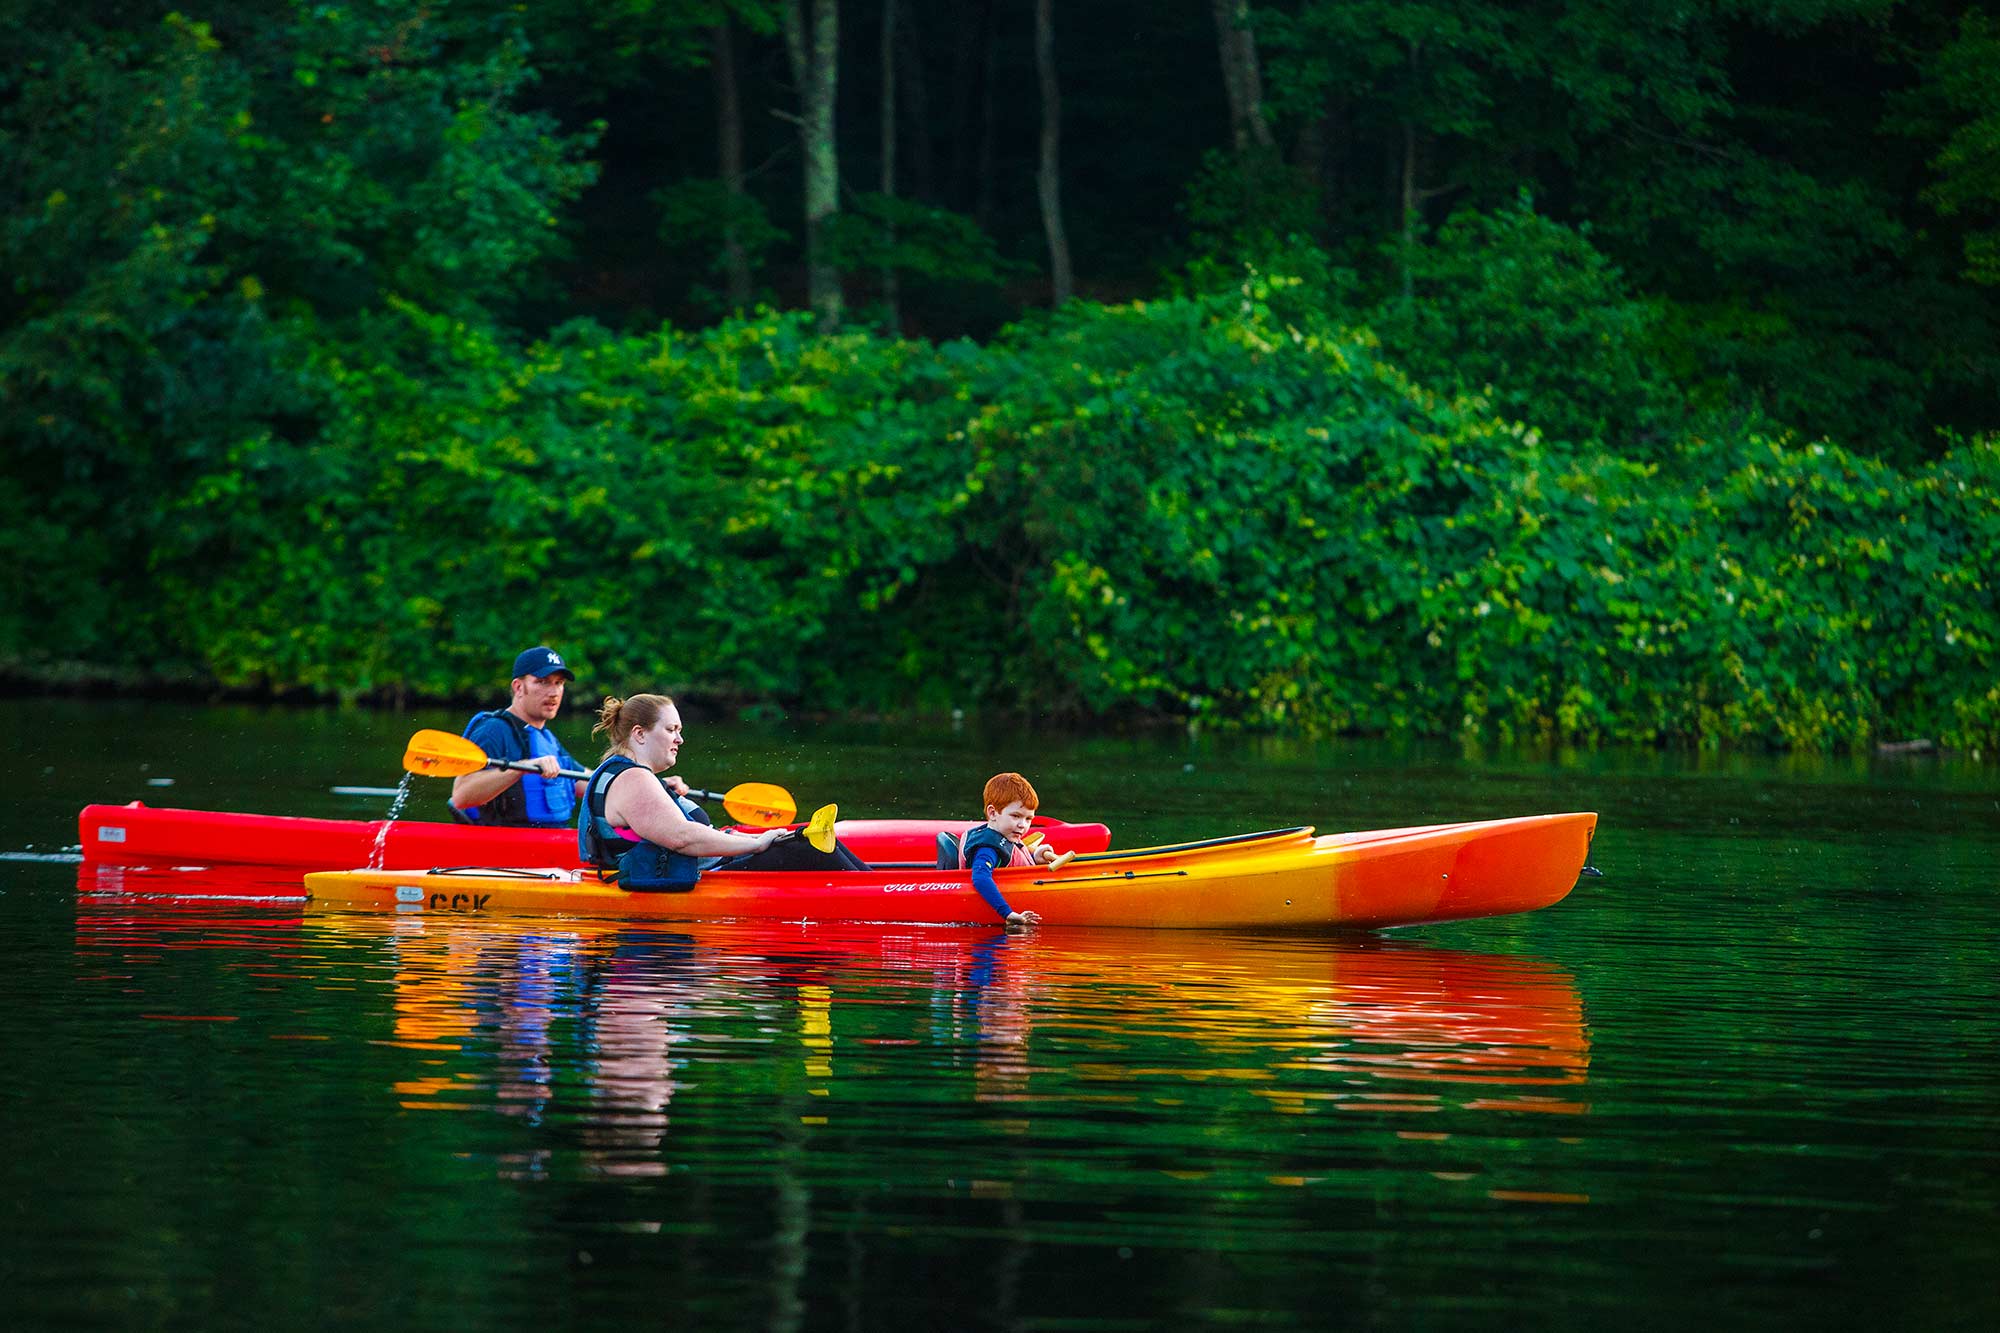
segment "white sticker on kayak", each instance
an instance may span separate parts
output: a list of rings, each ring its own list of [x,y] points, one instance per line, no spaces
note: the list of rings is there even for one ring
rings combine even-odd
[[[426,895],[425,891],[421,886],[399,885],[395,887],[395,899],[400,903],[421,903],[425,901]]]
[[[959,884],[954,882],[918,882],[914,883],[892,883],[881,885],[881,891],[887,893],[920,893],[950,891],[963,887]]]
[[[102,843],[124,843],[126,839],[126,831],[124,827],[104,826],[98,830],[98,840]]]

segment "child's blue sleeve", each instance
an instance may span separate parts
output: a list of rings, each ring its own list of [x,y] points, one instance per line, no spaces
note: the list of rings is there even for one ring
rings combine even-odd
[[[980,895],[1004,920],[1012,914],[1012,910],[998,888],[992,874],[999,861],[999,851],[990,847],[980,847],[975,851],[971,862],[972,882],[975,889]]]

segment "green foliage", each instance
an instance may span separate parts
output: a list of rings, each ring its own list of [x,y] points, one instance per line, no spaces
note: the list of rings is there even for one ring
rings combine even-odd
[[[991,240],[970,217],[905,198],[866,191],[853,197],[847,208],[828,222],[826,242],[832,262],[845,270],[867,272],[889,268],[901,274],[962,286],[995,287],[1008,275],[1019,270],[1002,259]]]
[[[1017,322],[989,347],[820,330],[805,316],[758,311],[706,329],[619,334],[579,321],[531,337],[510,324],[577,227],[606,88],[646,103],[608,205],[656,267],[650,197],[668,245],[713,262],[728,220],[774,286],[782,231],[757,207],[730,218],[687,77],[726,12],[742,37],[745,104],[776,95],[774,9],[762,0],[310,5],[216,0],[195,19],[117,3],[8,10],[0,30],[17,56],[0,78],[0,475],[15,504],[0,554],[39,572],[0,595],[10,671],[60,661],[333,697],[486,694],[497,654],[534,637],[560,643],[592,684],[890,710],[995,703],[1297,730],[1832,746],[1918,733],[1963,746],[2000,743],[1994,567],[2000,562],[1999,336],[1985,298],[1995,214],[1991,21],[1878,0],[1694,4],[1307,3],[1253,11],[1280,151],[1208,156],[1226,121],[1200,131],[1185,77],[1065,79],[1067,181],[1083,261],[1116,251],[1123,282],[1171,252],[1173,300],[1071,305]],[[1009,151],[973,107],[1006,102],[1012,48],[954,34],[954,68],[989,80],[905,135],[908,197],[855,195],[827,239],[857,279],[889,268],[927,301],[912,323],[1016,299],[1013,256],[1041,250],[1030,192],[992,189]],[[911,117],[939,34],[905,7]],[[625,292],[610,259],[590,279],[631,312],[681,295]],[[1201,33],[1202,79],[1216,77],[1207,16],[1189,10],[1158,30]],[[1187,236],[1132,241],[1179,199]],[[1078,12],[1067,43],[1117,22]]]
[[[1021,517],[1020,577],[1044,675],[1088,711],[1134,707],[1294,730],[1456,732],[1515,740],[1689,740],[1831,747],[1909,731],[1992,745],[1985,649],[2000,626],[1989,574],[2000,511],[1992,441],[1974,442],[1910,477],[1828,446],[1684,438],[1673,469],[1694,483],[1663,487],[1661,468],[1578,449],[1493,419],[1478,401],[1437,398],[1387,364],[1368,335],[1311,333],[1271,318],[1268,293],[1252,281],[1232,298],[1074,313],[1034,344],[1017,346],[1019,386],[976,423],[984,467]]]
[[[1389,297],[1369,315],[1389,358],[1418,379],[1454,395],[1482,395],[1503,418],[1527,423],[1556,439],[1604,444],[1628,457],[1654,454],[1682,412],[1675,387],[1659,369],[1655,346],[1659,307],[1632,295],[1618,271],[1591,244],[1588,234],[1545,218],[1524,198],[1505,210],[1456,213],[1434,241],[1407,256],[1411,295]]]
[[[167,553],[161,581],[173,614],[201,642],[208,665],[225,684],[297,684],[324,691],[370,692],[395,683],[434,697],[479,689],[493,678],[492,645],[526,635],[558,642],[589,678],[611,689],[665,688],[887,703],[903,669],[891,654],[898,599],[954,545],[948,515],[963,499],[949,451],[914,446],[945,434],[939,415],[954,410],[945,370],[964,350],[878,340],[862,332],[818,337],[799,314],[732,321],[701,335],[614,336],[581,323],[522,353],[482,329],[399,302],[352,347],[321,367],[339,403],[314,482],[258,471],[255,458],[241,460],[259,497]],[[199,485],[210,514],[233,481],[217,475]],[[207,575],[225,548],[237,573],[227,581]]]
[[[590,0],[539,0],[521,13],[538,53],[537,66],[562,75],[587,77],[596,88],[622,88],[643,80],[649,71],[663,66],[677,72],[701,67],[709,57],[711,30],[726,21],[749,32],[769,35],[778,28],[778,0]]]
[[[815,330],[807,316],[763,313],[703,332],[621,336],[581,323],[520,349],[480,325],[396,301],[308,368],[328,394],[325,436],[308,445],[244,436],[162,504],[149,584],[181,650],[222,685],[460,697],[489,685],[497,643],[558,641],[592,684],[892,710],[995,702],[1103,715],[1132,711],[1302,732],[1400,732],[1533,740],[1753,743],[1823,748],[1918,732],[1966,746],[2000,741],[1990,670],[2000,619],[1990,572],[2000,551],[2000,443],[1976,438],[1910,474],[1819,442],[1682,436],[1669,465],[1625,460],[1496,418],[1483,399],[1442,396],[1391,363],[1371,333],[1304,326],[1283,316],[1301,283],[1251,275],[1232,293],[1111,308],[1079,302],[984,349]]]
[[[0,473],[28,523],[5,525],[0,553],[21,557],[67,552],[54,576],[0,598],[0,627],[32,657],[97,659],[116,653],[199,662],[153,595],[158,554],[192,541],[225,563],[234,553],[200,537],[206,507],[259,503],[254,477],[308,485],[327,385],[311,372],[319,350],[395,291],[474,320],[509,302],[533,262],[556,245],[556,207],[590,178],[573,158],[582,141],[556,135],[548,118],[508,109],[529,74],[503,24],[497,34],[472,17],[366,2],[340,9],[297,4],[248,16],[222,7],[214,25],[173,14],[155,28],[112,40],[88,27],[37,29],[12,97],[0,107],[0,260],[14,280],[0,311],[0,431],[10,442]]]
[[[761,201],[747,192],[732,194],[725,181],[717,178],[690,178],[655,191],[652,197],[661,214],[659,238],[673,249],[691,252],[707,274],[726,275],[729,260],[727,246],[732,236],[752,274],[763,268],[770,253],[790,241],[787,233],[773,222]],[[720,309],[720,298],[709,298]]]
[[[1251,264],[1265,265],[1303,249],[1302,242],[1320,229],[1320,207],[1305,173],[1283,162],[1273,151],[1254,150],[1239,154],[1214,150],[1205,156],[1201,170],[1189,184],[1182,207],[1190,228],[1190,248],[1199,261],[1229,267]]]
[[[1912,430],[1922,429],[1929,383],[1911,359],[1884,353],[1891,345],[1917,345],[1938,335],[1905,320],[1907,307],[1941,310],[1935,289],[1916,276],[1892,277],[1913,241],[1884,192],[1868,182],[1804,172],[1745,147],[1729,152],[1668,151],[1653,155],[1654,176],[1631,181],[1601,233],[1610,249],[1634,254],[1641,273],[1657,282],[1698,254],[1725,282],[1673,283],[1672,356],[1683,380],[1700,399],[1843,438],[1872,452],[1913,453]],[[1983,375],[1961,355],[1954,375]],[[1958,325],[1973,340],[1963,351],[1977,345],[1976,322]]]
[[[1957,39],[1938,53],[1929,72],[1933,95],[1952,124],[1932,165],[1939,176],[1926,195],[1945,216],[1970,214],[1981,223],[1964,237],[1966,277],[1983,285],[2000,284],[2000,91],[1996,91],[1995,71],[2000,68],[2000,24],[1977,10],[1964,14]]]
[[[23,522],[0,525],[0,553],[40,568],[62,551],[50,578],[19,585],[0,604],[0,629],[32,655],[90,657],[114,651],[156,652],[143,581],[149,532],[186,459],[223,453],[260,418],[281,420],[298,402],[298,380],[282,360],[288,340],[267,314],[263,287],[220,255],[216,237],[240,222],[251,176],[241,80],[223,63],[208,28],[174,17],[141,45],[64,48],[29,70],[8,110],[9,133],[0,138],[0,174],[11,196],[0,235],[0,261],[12,278],[0,336],[0,475]],[[178,450],[157,447],[163,434]]]

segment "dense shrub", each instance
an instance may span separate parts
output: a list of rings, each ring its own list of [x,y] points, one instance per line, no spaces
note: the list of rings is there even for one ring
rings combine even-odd
[[[1634,296],[1617,270],[1581,232],[1542,216],[1526,200],[1492,213],[1455,213],[1432,242],[1401,256],[1410,276],[1408,291],[1392,294],[1367,314],[1391,359],[1420,380],[1451,393],[1485,396],[1496,413],[1563,440],[1602,443],[1625,456],[1650,457],[1677,430],[1685,408],[1664,366],[1658,334],[1664,315],[1663,305]]]
[[[2000,735],[1992,665],[2000,620],[1990,573],[2000,552],[2000,445],[1962,440],[1936,463],[1907,473],[1824,442],[1688,434],[1653,462],[1627,459],[1496,414],[1486,397],[1440,393],[1397,366],[1370,332],[1286,318],[1305,309],[1288,280],[1253,275],[1228,294],[1112,307],[1076,303],[985,348],[816,331],[805,316],[761,314],[702,331],[623,336],[581,322],[523,349],[484,326],[394,300],[301,368],[322,393],[323,427],[304,441],[255,432],[185,456],[193,476],[156,500],[147,621],[206,677],[225,685],[350,695],[486,695],[505,656],[535,639],[561,644],[591,691],[649,687],[831,707],[910,709],[987,704],[1175,716],[1272,729],[1833,747],[1904,733],[1990,747]],[[110,624],[94,654],[106,666],[147,665],[146,640]]]
[[[862,619],[894,622],[896,601],[953,547],[948,513],[961,500],[963,468],[938,446],[956,412],[950,368],[968,348],[885,341],[864,333],[813,337],[801,315],[734,321],[700,335],[615,336],[582,323],[520,354],[481,329],[400,305],[361,343],[322,367],[341,404],[310,464],[314,477],[270,476],[254,501],[219,476],[196,488],[205,508],[225,516],[178,552],[161,582],[220,680],[362,693],[397,685],[435,696],[489,685],[504,644],[541,638],[561,644],[592,683],[611,690],[653,686],[794,697],[827,691],[852,675],[864,695],[887,650]]]
[[[1988,576],[2000,520],[1992,441],[1973,442],[1909,477],[1823,443],[1687,439],[1671,462],[1632,463],[1492,417],[1481,400],[1437,397],[1389,365],[1366,333],[1310,333],[1269,319],[1266,285],[1250,282],[1234,300],[1079,312],[1014,350],[1021,388],[997,401],[974,427],[990,466],[1016,468],[1036,655],[1080,706],[1211,714],[1284,729],[1458,731],[1518,738],[1750,740],[1823,747],[1911,729],[1990,746],[1994,594]]]

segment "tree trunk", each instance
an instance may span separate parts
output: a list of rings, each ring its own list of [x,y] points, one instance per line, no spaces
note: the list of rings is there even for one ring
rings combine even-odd
[[[752,292],[749,265],[740,235],[738,221],[742,217],[745,200],[744,136],[731,26],[726,12],[722,22],[711,30],[712,68],[718,118],[717,126],[719,170],[727,193],[728,213],[724,221],[724,255],[730,308],[740,312],[749,306]]]
[[[1074,283],[1060,200],[1059,150],[1060,144],[1060,100],[1055,63],[1051,0],[1035,0],[1035,52],[1040,86],[1042,118],[1038,194],[1050,255],[1052,283],[1052,304],[1059,307],[1073,296]]]
[[[838,61],[838,0],[813,0],[810,33],[803,10],[804,0],[783,0],[783,23],[788,53],[801,104],[799,123],[803,162],[809,302],[828,325],[837,325],[842,313],[841,275],[826,256],[825,225],[838,210],[839,175],[834,130]]]
[[[1226,94],[1229,105],[1233,146],[1239,157],[1253,147],[1270,148],[1274,141],[1262,108],[1260,66],[1253,32],[1248,25],[1248,0],[1211,0]]]
[[[880,44],[881,79],[880,134],[881,194],[892,201],[896,197],[897,132],[895,43],[897,24],[897,0],[884,0]],[[900,335],[899,279],[893,258],[896,235],[894,221],[886,225],[885,248],[890,254],[881,268],[881,283],[888,327],[892,333]]]

